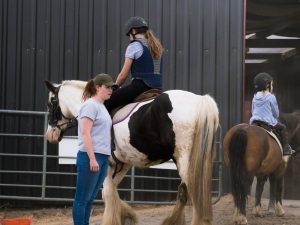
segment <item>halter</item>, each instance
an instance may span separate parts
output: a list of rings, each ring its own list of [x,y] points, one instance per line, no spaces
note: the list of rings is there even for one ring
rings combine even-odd
[[[60,130],[62,131],[61,127],[65,125],[66,125],[66,130],[70,128],[75,127],[78,125],[77,117],[71,118],[66,117],[62,112],[60,107],[59,102],[58,94],[61,86],[60,85],[54,93],[54,96],[50,98],[50,102],[48,102],[49,120],[49,125],[53,126],[51,127],[56,127]],[[63,118],[68,121],[67,122],[59,124],[57,123]]]

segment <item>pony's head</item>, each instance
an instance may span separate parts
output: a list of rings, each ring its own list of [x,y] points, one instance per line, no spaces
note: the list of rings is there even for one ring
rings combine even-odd
[[[48,107],[48,128],[46,133],[47,139],[49,142],[54,144],[59,142],[62,139],[64,131],[72,127],[77,126],[77,118],[76,120],[77,112],[77,107],[80,103],[80,99],[82,95],[82,90],[85,85],[78,86],[74,85],[71,81],[65,81],[61,84],[54,84],[48,81],[45,81],[45,84],[49,92],[47,105]]]

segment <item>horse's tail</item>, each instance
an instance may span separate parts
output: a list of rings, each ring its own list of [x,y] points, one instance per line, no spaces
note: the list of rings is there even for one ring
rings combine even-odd
[[[219,123],[219,113],[217,105],[213,99],[213,98],[208,95],[204,96],[200,96],[199,104],[198,106],[199,108],[197,117],[197,121],[195,126],[194,141],[193,146],[191,150],[189,161],[190,162],[188,172],[188,188],[191,200],[196,210],[197,216],[199,218],[210,221],[212,220],[211,186],[212,168],[212,163],[214,155],[215,141],[216,131],[218,127]]]
[[[247,143],[247,131],[242,128],[235,131],[232,136],[229,143],[229,156],[230,170],[232,186],[232,193],[236,207],[241,210],[241,214],[245,214],[245,208],[244,208],[246,201],[247,195],[249,190],[248,190],[250,183],[250,178],[245,165],[245,160],[244,160]]]

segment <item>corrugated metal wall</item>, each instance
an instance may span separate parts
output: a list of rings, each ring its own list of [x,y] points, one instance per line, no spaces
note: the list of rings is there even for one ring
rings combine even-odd
[[[216,100],[219,106],[221,125],[224,132],[232,125],[241,121],[242,112],[243,68],[243,0],[70,0],[0,0],[0,45],[1,49],[0,62],[0,77],[1,109],[11,109],[41,111],[46,111],[47,92],[43,85],[43,80],[47,79],[56,82],[68,79],[74,79],[87,80],[97,73],[104,72],[111,74],[116,77],[121,68],[128,40],[123,31],[123,25],[130,16],[137,15],[145,18],[156,35],[160,38],[165,49],[163,69],[164,79],[164,89],[180,89],[189,90],[199,94],[210,93]],[[32,121],[33,125],[1,118],[0,132],[9,129],[24,129],[31,128],[33,133],[41,123]],[[10,146],[10,151],[17,152],[21,143]],[[2,139],[0,150],[2,153],[7,146]],[[33,151],[33,146],[27,146],[24,150]]]

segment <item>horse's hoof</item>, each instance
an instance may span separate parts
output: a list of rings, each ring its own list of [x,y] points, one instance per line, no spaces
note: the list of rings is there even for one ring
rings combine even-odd
[[[276,211],[276,216],[279,217],[283,217],[285,214],[285,212],[283,211]]]
[[[248,223],[246,217],[240,217],[236,219],[235,220],[235,225],[247,225]]]
[[[248,220],[244,221],[237,221],[236,220],[235,225],[247,225],[248,224],[247,221]]]
[[[259,206],[257,206],[253,208],[252,213],[257,217],[263,217],[261,210],[261,207]]]
[[[285,215],[285,212],[281,204],[281,203],[278,202],[275,206],[275,213],[277,217],[281,217]]]

